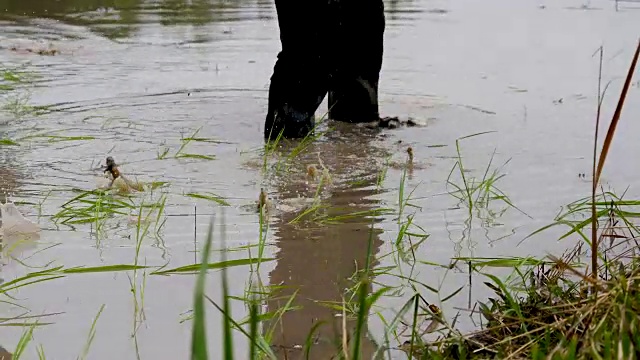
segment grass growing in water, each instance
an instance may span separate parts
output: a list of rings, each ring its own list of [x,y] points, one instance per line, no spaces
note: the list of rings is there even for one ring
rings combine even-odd
[[[623,208],[637,206],[639,202],[623,200],[611,193],[595,196],[599,181],[640,51],[640,41],[637,47],[599,158],[593,157],[593,191],[591,197],[571,204],[568,211],[558,217],[556,222],[535,232],[537,234],[552,226],[562,224],[570,227],[570,231],[563,235],[561,239],[576,233],[581,240],[574,249],[560,258],[548,255],[551,265],[539,264],[532,267],[528,260],[513,267],[520,280],[514,289],[493,274],[484,274],[492,281],[484,283],[497,295],[486,304],[480,304],[480,312],[486,323],[481,331],[463,336],[452,331],[439,339],[420,346],[417,351],[410,350],[411,357],[436,359],[467,358],[591,359],[635,359],[640,351],[640,325],[637,315],[640,304],[640,272],[637,241],[638,229],[631,220],[638,215],[638,210],[623,210]],[[485,261],[484,266],[513,266],[513,260],[492,259],[491,263]],[[591,271],[580,271],[582,257],[591,257]],[[599,83],[597,121],[598,126],[602,100]],[[591,224],[591,238],[582,230]],[[465,192],[470,209],[472,204],[469,190]],[[582,244],[589,244],[590,252],[583,251]],[[582,219],[570,220],[574,215]],[[605,247],[604,240],[610,240]]]
[[[485,323],[483,329],[468,335],[456,330],[456,317],[449,323],[437,306],[428,302],[415,286],[413,295],[399,310],[393,319],[383,319],[386,326],[385,345],[378,347],[378,356],[390,349],[388,336],[394,334],[398,337],[401,324],[410,331],[409,339],[399,347],[412,358],[429,359],[515,358],[548,359],[635,358],[640,349],[640,323],[636,314],[640,308],[640,264],[636,239],[640,234],[632,220],[640,211],[625,208],[640,205],[638,201],[624,200],[610,192],[571,204],[568,212],[559,216],[556,223],[569,226],[570,230],[563,238],[577,233],[584,241],[562,257],[549,256],[545,259],[524,258],[484,259],[460,258],[456,260],[468,263],[471,270],[486,276],[486,284],[496,295],[487,302],[478,304]],[[357,320],[354,332],[336,340],[335,358],[360,359],[361,332],[374,304],[389,288],[383,287],[372,294],[367,294],[366,286],[371,282],[372,269],[367,265],[356,278],[357,282],[351,291],[352,296],[344,299],[340,308],[337,304],[330,305],[342,310],[345,315],[349,311]],[[474,209],[485,208],[491,200],[500,200],[509,207],[517,209],[495,185],[500,176],[487,170],[481,180],[477,181],[466,177],[457,141],[458,160],[457,164],[463,185],[454,185],[459,200],[468,206],[471,217]],[[404,177],[400,189],[398,219],[401,234],[407,234],[406,228],[413,220],[410,214],[405,222],[402,216],[405,207],[410,202],[404,196]],[[596,184],[620,114],[620,104],[611,124],[594,178]],[[513,285],[483,270],[488,267],[505,267],[514,269],[515,279]],[[256,340],[257,317],[253,311],[249,319],[250,333],[242,332],[252,340]],[[593,258],[593,276],[579,270],[584,256]],[[600,232],[599,236],[590,237],[583,231],[591,223],[600,224],[599,219],[606,225],[593,229],[594,233]],[[262,358],[252,345],[249,358]],[[459,293],[459,289],[443,297],[443,302]],[[585,243],[592,247],[591,255],[582,249]],[[426,339],[429,334],[441,334],[435,340]],[[571,221],[569,217],[583,215],[582,219]],[[631,75],[637,58],[637,51],[630,71]],[[399,235],[397,243],[401,243],[404,236]],[[403,315],[409,315],[410,321],[405,321]],[[625,88],[619,104],[623,103]],[[608,238],[609,246],[602,246]]]
[[[10,67],[0,63],[0,99],[2,102],[0,109],[1,110],[13,116],[14,120],[26,115],[39,115],[45,113],[49,110],[49,106],[36,106],[30,105],[31,95],[29,88],[33,85],[36,76],[33,72],[26,70],[26,65]]]
[[[589,254],[583,251],[581,245],[562,258],[536,259],[456,259],[468,263],[471,269],[487,277],[486,284],[496,296],[480,306],[480,313],[486,323],[483,330],[470,334],[463,334],[456,330],[456,317],[449,323],[438,307],[428,301],[421,287],[437,294],[439,290],[417,282],[410,274],[406,276],[413,294],[398,310],[392,319],[383,319],[387,329],[378,353],[389,352],[392,334],[397,340],[409,330],[409,340],[401,344],[402,349],[415,358],[508,358],[525,357],[534,359],[631,358],[640,349],[640,335],[637,317],[640,300],[637,288],[640,283],[636,239],[639,234],[632,220],[639,213],[635,208],[640,202],[605,193],[570,205],[568,212],[559,216],[557,223],[569,226],[570,230],[564,237],[577,234],[596,250]],[[259,285],[251,286],[247,298],[234,298],[228,293],[226,269],[234,265],[259,265],[264,259],[223,260],[217,263],[208,263],[213,235],[213,225],[205,244],[200,263],[167,270],[158,268],[149,275],[165,275],[183,273],[199,273],[194,296],[192,359],[207,359],[211,353],[207,346],[208,338],[204,321],[207,301],[223,315],[222,355],[226,359],[233,358],[232,330],[239,331],[249,339],[249,358],[275,358],[269,343],[273,332],[261,335],[259,330],[264,320],[278,318],[283,312],[292,310],[294,295],[275,314],[261,314],[260,307],[265,291]],[[368,288],[380,270],[371,268],[372,246],[369,240],[366,267],[354,275],[354,285],[346,292],[342,303],[329,304],[342,311],[343,319],[352,315],[356,320],[356,326],[351,334],[343,324],[343,337],[336,340],[336,357],[347,359],[360,359],[365,325],[376,302],[393,288],[384,286],[369,295]],[[453,192],[470,210],[485,207],[491,200],[501,200],[511,207],[516,208],[494,185],[501,176],[489,172],[490,163],[483,178],[479,181],[466,177],[459,145],[457,141],[458,167],[463,183]],[[73,210],[66,204],[62,218],[72,221],[92,221],[108,217],[100,214],[126,214],[126,210],[136,207],[122,200],[124,204],[101,198],[87,200],[83,197],[75,201],[85,206]],[[403,174],[399,194],[398,222],[399,232],[394,246],[399,250],[409,238],[408,253],[413,254],[417,244],[411,243],[411,238],[427,239],[428,235],[408,230],[414,223],[415,215],[404,216],[412,194],[405,197],[405,178]],[[109,267],[47,270],[24,279],[24,285],[55,279],[74,273],[106,271],[135,271],[148,269],[137,265],[141,239],[136,239],[136,259],[133,266],[123,265]],[[208,269],[221,269],[223,280],[221,306],[205,294],[205,277]],[[514,268],[515,285],[481,270],[493,266]],[[243,320],[235,321],[230,311],[230,300],[246,301],[250,315]],[[595,188],[613,135],[608,135],[595,173]],[[584,255],[592,257],[592,276],[578,270]],[[602,235],[589,237],[586,231],[589,224],[599,224],[601,219],[604,226],[595,228]],[[148,228],[141,224],[144,205],[139,204],[138,233],[146,234]],[[312,346],[313,326],[304,349],[305,355]],[[441,298],[444,303],[460,292],[458,288]],[[428,340],[426,335],[440,333],[440,338]],[[3,293],[15,288],[16,282],[3,289]],[[28,342],[29,337],[19,343],[22,350]],[[581,215],[582,219],[574,220],[570,217]],[[258,254],[264,254],[262,244]],[[404,258],[414,261],[416,256]],[[619,232],[623,224],[625,232]]]
[[[173,158],[179,159],[180,158],[188,158],[210,160],[214,160],[217,158],[212,155],[208,155],[192,153],[185,152],[186,147],[193,142],[221,143],[223,142],[212,139],[205,138],[201,138],[197,137],[197,135],[201,129],[201,128],[196,129],[191,136],[181,138],[181,144],[173,156]],[[157,155],[157,159],[165,159],[169,157],[170,148],[164,147]]]

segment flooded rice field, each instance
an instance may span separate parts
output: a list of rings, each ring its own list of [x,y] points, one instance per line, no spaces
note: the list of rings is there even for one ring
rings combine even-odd
[[[611,119],[639,34],[640,3],[627,1],[462,1],[402,0],[386,2],[385,52],[380,91],[381,115],[414,119],[423,126],[374,130],[328,122],[320,127],[324,133],[312,142],[284,141],[275,148],[265,148],[262,133],[269,80],[280,44],[275,9],[272,1],[161,0],[77,1],[0,0],[0,66],[25,72],[28,83],[2,91],[0,181],[1,200],[14,202],[21,213],[42,229],[37,236],[3,236],[0,344],[12,353],[25,332],[37,321],[22,358],[71,359],[87,352],[86,359],[185,359],[190,352],[196,267],[214,214],[213,250],[208,261],[220,265],[207,273],[205,293],[216,303],[222,303],[221,267],[227,265],[232,316],[240,323],[249,315],[245,299],[252,287],[273,291],[260,302],[266,320],[261,329],[279,356],[298,359],[316,322],[326,322],[315,334],[310,358],[331,359],[343,322],[342,301],[350,309],[354,274],[365,267],[370,246],[373,259],[371,293],[390,287],[371,309],[362,346],[365,359],[388,342],[383,356],[401,359],[407,355],[393,348],[406,339],[386,334],[389,323],[418,287],[424,297],[467,332],[478,326],[469,315],[475,303],[492,295],[481,274],[469,275],[468,258],[527,257],[561,253],[577,239],[557,240],[565,229],[558,227],[524,240],[532,232],[552,222],[562,206],[589,195],[592,160],[598,85],[598,47],[604,45],[603,84],[610,82],[603,105],[603,122]],[[602,180],[605,188],[638,196],[639,174],[633,160],[640,150],[639,125],[631,120],[640,116],[640,82],[634,78]],[[100,167],[111,155],[128,178],[157,185],[148,191],[108,196],[92,192],[104,179]],[[212,359],[222,358],[222,312],[206,302],[207,338]],[[247,336],[233,331],[237,359],[247,357]],[[262,188],[269,199],[262,227],[256,204]],[[505,277],[509,269],[484,269]],[[81,273],[77,267],[106,268]],[[407,147],[411,147],[413,160],[407,164]],[[294,309],[278,314],[289,302]]]

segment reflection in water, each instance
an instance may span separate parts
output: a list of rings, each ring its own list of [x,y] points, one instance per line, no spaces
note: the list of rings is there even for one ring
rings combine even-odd
[[[200,26],[215,21],[214,14],[211,8],[211,0],[194,0],[186,3],[184,0],[162,0],[160,14],[162,20],[159,22],[163,25],[190,24]]]
[[[86,26],[110,24],[114,26],[100,28],[97,32],[109,38],[119,38],[131,36],[136,29],[133,25],[140,22],[138,10],[143,0],[60,0],[54,1],[26,0],[0,0],[0,19],[8,17],[16,17],[49,18],[73,25]]]
[[[16,170],[18,168],[12,163],[12,161],[3,161],[0,160],[0,202],[5,203],[15,191],[19,186],[19,175]],[[0,226],[1,224],[1,216],[0,219]]]
[[[15,165],[10,163],[0,162],[0,200],[2,203],[6,203],[8,195],[14,192],[18,187],[18,176]]]
[[[0,347],[0,360],[12,360],[12,354],[10,353],[5,349],[1,346]]]
[[[67,24],[86,27],[95,32],[110,39],[122,39],[134,36],[139,29],[139,25],[157,21],[164,26],[183,25],[201,26],[217,22],[234,21],[253,19],[272,19],[274,8],[273,1],[265,0],[164,0],[157,1],[151,0],[60,0],[52,1],[30,0],[0,0],[0,20],[20,17],[43,18],[55,19]],[[387,0],[386,10],[392,21],[410,5],[413,0]]]
[[[327,302],[340,305],[344,295],[347,301],[352,293],[345,294],[345,289],[350,288],[355,284],[349,278],[358,270],[364,269],[367,256],[368,242],[372,239],[372,260],[381,244],[379,237],[381,231],[371,228],[371,220],[361,216],[353,217],[335,224],[301,223],[288,224],[299,212],[283,212],[276,215],[274,227],[279,249],[277,265],[270,275],[270,284],[283,287],[275,293],[269,303],[269,312],[274,312],[283,307],[294,292],[298,291],[293,306],[303,307],[283,314],[281,323],[269,324],[267,330],[275,326],[272,342],[278,354],[284,358],[285,351],[288,358],[297,358],[305,344],[308,335],[316,322],[324,322],[314,334],[314,343],[310,355],[310,359],[328,359],[335,353],[342,336],[342,318],[339,311],[326,306]],[[381,170],[375,158],[382,159],[382,150],[371,145],[372,138],[358,133],[348,133],[322,143],[316,143],[310,146],[307,159],[300,159],[295,173],[286,175],[287,180],[280,183],[276,190],[280,199],[291,199],[298,195],[313,197],[315,189],[311,188],[303,181],[293,180],[306,176],[299,173],[311,163],[317,163],[317,153],[331,173],[333,183],[330,187],[328,197],[323,197],[323,201],[329,208],[329,216],[350,214],[375,210],[378,201],[369,198],[376,193],[376,180]],[[361,347],[364,358],[370,358],[375,350],[375,344],[364,336]],[[355,319],[347,318],[347,333],[352,333],[355,328]]]
[[[413,0],[386,0],[385,3],[385,7],[386,17],[388,21],[395,21],[400,20],[403,16],[403,14],[415,12],[421,12],[423,9],[412,8]]]
[[[17,189],[19,186],[19,173],[16,171],[17,167],[12,161],[8,161],[0,161],[0,201],[4,204]],[[14,239],[4,239],[2,233],[0,233],[0,269],[4,266],[7,249],[15,249]],[[2,226],[1,213],[0,214],[0,227]],[[4,282],[4,278],[0,277],[0,283]]]
[[[159,1],[145,0],[63,0],[51,1],[29,0],[0,0],[0,19],[16,17],[51,18],[68,24],[87,27],[101,35],[111,39],[127,38],[133,36],[141,24],[152,22],[159,18],[159,23],[166,26],[175,25],[187,25],[200,26],[212,23],[233,20],[245,20],[247,16],[238,16],[238,12],[229,11],[240,7],[253,6],[258,9],[272,4],[261,0],[250,2],[246,0],[225,1],[221,0],[163,0]]]

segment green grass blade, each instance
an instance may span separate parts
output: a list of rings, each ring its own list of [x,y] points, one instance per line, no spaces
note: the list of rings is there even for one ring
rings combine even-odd
[[[86,359],[91,345],[95,337],[95,332],[96,334],[95,328],[98,320],[103,310],[104,310],[105,304],[102,304],[97,314],[92,323],[92,325],[88,336],[87,341],[83,350],[82,356],[79,358],[83,360]]]
[[[215,215],[211,222],[204,247],[201,257],[201,264],[199,264],[199,272],[194,293],[194,318],[192,330],[191,360],[208,360],[206,326],[205,321],[204,294],[206,276],[208,267],[207,266],[212,244],[214,221]]]
[[[190,197],[194,198],[203,199],[215,202],[221,205],[227,206],[231,205],[221,197],[215,194],[211,193],[206,194],[196,193],[188,193],[184,195]]]
[[[152,272],[151,275],[165,275],[179,273],[192,273],[200,269],[204,266],[209,269],[222,269],[230,267],[237,266],[251,265],[260,262],[271,261],[275,259],[271,258],[261,259],[250,258],[242,259],[230,260],[213,263],[205,264],[207,263],[194,264],[171,269],[160,271]]]
[[[227,267],[223,267],[222,270],[223,310],[225,314],[230,316],[223,316],[223,333],[224,359],[229,360],[233,360],[234,356],[233,350],[232,323],[230,322],[231,314],[231,308],[229,298],[229,293],[227,273]],[[222,263],[226,262],[226,251],[225,247],[226,243],[226,233],[224,230],[224,221],[222,221],[221,230],[221,240],[223,249],[222,254]]]

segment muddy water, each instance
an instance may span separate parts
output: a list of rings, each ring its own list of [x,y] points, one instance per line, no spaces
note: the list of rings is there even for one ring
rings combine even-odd
[[[134,262],[135,234],[126,217],[113,220],[102,234],[88,225],[56,226],[49,217],[76,194],[71,189],[92,189],[97,173],[90,170],[111,153],[126,174],[144,180],[167,181],[167,221],[158,236],[144,239],[139,258],[142,264],[175,267],[197,262],[212,213],[217,215],[215,249],[222,248],[219,222],[224,219],[226,248],[257,244],[259,236],[258,215],[249,210],[263,186],[276,206],[271,218],[264,257],[278,259],[261,265],[260,277],[265,284],[284,286],[265,307],[272,312],[297,289],[295,304],[304,308],[283,315],[283,326],[276,329],[273,342],[278,352],[296,356],[315,321],[326,321],[318,334],[312,357],[324,359],[342,319],[323,303],[339,302],[353,272],[364,267],[368,242],[372,238],[375,270],[388,268],[441,290],[441,299],[463,286],[463,291],[444,304],[425,288],[424,295],[451,317],[460,311],[463,328],[471,329],[467,302],[490,295],[478,280],[469,288],[464,265],[447,271],[427,265],[428,261],[447,265],[453,256],[486,257],[540,255],[565,249],[571,241],[555,242],[556,231],[516,245],[532,231],[550,222],[562,205],[588,194],[589,185],[577,175],[590,170],[598,63],[592,55],[599,45],[605,45],[604,80],[612,80],[604,107],[604,119],[611,117],[638,34],[639,9],[631,2],[619,2],[619,12],[610,1],[515,2],[511,1],[388,1],[386,46],[381,85],[382,114],[414,117],[428,124],[423,128],[407,128],[375,134],[341,126],[307,148],[290,172],[275,178],[265,178],[259,166],[268,81],[279,45],[273,3],[261,1],[55,1],[43,8],[41,1],[0,1],[0,59],[3,64],[24,64],[40,76],[30,94],[33,105],[50,105],[51,112],[39,116],[2,114],[1,136],[14,139],[52,131],[63,136],[94,136],[95,140],[51,142],[40,140],[2,149],[0,188],[44,229],[38,242],[12,244],[10,254],[3,254],[1,276],[5,282],[46,266],[96,266]],[[74,358],[82,352],[93,318],[104,303],[89,358],[106,359],[183,359],[189,351],[191,322],[187,320],[192,304],[193,276],[147,276],[144,294],[144,321],[134,333],[134,302],[127,273],[101,273],[71,276],[22,288],[14,293],[19,305],[1,304],[4,316],[58,314],[45,319],[54,323],[37,329],[27,359],[36,357],[34,345],[42,345],[48,358]],[[334,180],[322,196],[331,216],[382,208],[397,209],[402,167],[391,165],[379,191],[375,182],[388,155],[394,165],[404,161],[407,144],[414,148],[416,166],[408,173],[404,187],[414,206],[404,209],[430,236],[415,252],[415,256],[392,254],[398,229],[396,215],[378,216],[371,231],[372,218],[360,216],[337,223],[291,222],[298,215],[304,199],[315,195],[314,182],[306,176],[306,165],[322,160]],[[530,218],[512,209],[499,216],[483,212],[469,221],[469,211],[448,194],[447,178],[455,162],[455,138],[486,131],[492,132],[462,141],[461,150],[467,174],[481,177],[495,149],[494,165],[507,175],[497,184]],[[637,194],[637,169],[627,160],[640,150],[634,118],[640,113],[638,83],[631,89],[603,180],[619,192],[631,185],[629,196]],[[171,156],[198,127],[197,136],[221,141],[189,143],[184,152],[216,156],[216,160],[157,158],[167,147]],[[408,289],[382,299],[375,309],[389,319],[411,294]],[[251,278],[248,266],[229,269],[233,296],[243,296]],[[369,354],[385,333],[381,321],[373,316],[367,326],[372,338],[364,340]],[[183,196],[190,192],[212,192],[224,197],[232,206],[222,207]],[[208,307],[210,345],[219,348],[221,336],[219,313]],[[21,329],[2,326],[2,346],[12,350],[21,335]],[[206,290],[215,301],[221,296],[219,272],[210,272]],[[403,285],[395,276],[379,274],[371,288]],[[247,315],[244,305],[235,301],[232,314],[239,319]],[[238,357],[246,356],[245,340],[237,335]],[[231,258],[247,258],[247,250],[228,253]],[[389,351],[390,357],[403,358],[399,351]]]

